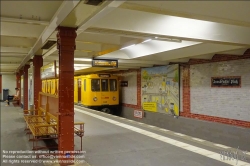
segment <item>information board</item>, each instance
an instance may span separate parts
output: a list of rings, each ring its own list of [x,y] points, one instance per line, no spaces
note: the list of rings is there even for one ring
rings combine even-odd
[[[143,111],[141,110],[134,110],[134,117],[139,118],[143,118]]]
[[[143,110],[155,112],[157,112],[157,103],[155,102],[144,102],[143,105]]]
[[[41,77],[42,81],[44,79],[56,78],[57,76],[57,74],[56,61],[53,62],[48,64],[40,68],[41,73]]]

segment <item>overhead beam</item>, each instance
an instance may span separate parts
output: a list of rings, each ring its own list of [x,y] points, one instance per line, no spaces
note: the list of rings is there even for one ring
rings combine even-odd
[[[49,22],[36,20],[21,19],[11,18],[5,17],[1,17],[0,16],[1,22],[7,22],[16,23],[29,24],[44,25],[46,26],[49,25]]]
[[[27,56],[28,51],[29,53],[30,48],[26,48],[14,47],[7,47],[1,46],[1,52],[8,53],[14,53],[14,54],[18,53],[16,54],[21,53],[25,53]]]
[[[27,61],[35,54],[37,50],[41,48],[46,41],[55,30],[60,24],[68,15],[71,11],[73,11],[76,6],[80,3],[80,0],[69,1],[65,0],[61,5],[53,17],[50,23],[45,29],[36,42],[33,47],[30,51],[28,55],[24,58],[17,70],[18,70],[23,66],[24,66]]]
[[[115,30],[126,32],[140,33],[164,37],[175,37],[179,38],[183,40],[205,41],[227,44],[250,46],[250,28],[246,27],[242,27],[238,26],[199,20],[178,17],[144,12],[125,9],[115,9],[112,13],[108,13],[107,16],[91,26],[96,27],[104,29]]]
[[[84,20],[79,26],[77,30],[77,35],[80,35],[82,33],[89,27],[98,20],[103,17],[108,13],[109,13],[114,10],[114,9],[118,7],[126,1],[127,0],[122,1],[118,1],[112,0],[114,1],[105,1],[103,7],[98,10],[88,17],[88,19]],[[45,56],[49,56],[50,55],[49,53]],[[56,47],[55,45],[54,47]],[[54,49],[53,47],[52,49]],[[78,47],[77,49],[79,49]]]

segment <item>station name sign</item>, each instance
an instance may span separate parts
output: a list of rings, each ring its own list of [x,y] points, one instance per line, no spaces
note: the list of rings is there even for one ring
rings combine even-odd
[[[121,87],[128,87],[128,81],[121,81],[121,84],[120,82]]]
[[[102,59],[93,59],[92,62],[92,67],[103,67],[114,68],[118,68],[118,60],[114,60]]]
[[[239,76],[233,76],[231,77],[212,77],[211,80],[211,87],[241,87],[241,77]]]

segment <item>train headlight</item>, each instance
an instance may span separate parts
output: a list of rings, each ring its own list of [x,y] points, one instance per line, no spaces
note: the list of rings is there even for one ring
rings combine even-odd
[[[97,97],[94,97],[93,100],[96,101],[97,101]]]
[[[116,99],[116,97],[113,97],[114,102]]]

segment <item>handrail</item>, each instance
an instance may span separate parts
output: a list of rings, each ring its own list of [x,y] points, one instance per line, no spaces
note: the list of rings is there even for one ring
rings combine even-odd
[[[43,124],[45,125],[35,125],[34,128],[45,127],[50,127],[57,126],[57,124],[45,124],[47,125]]]

